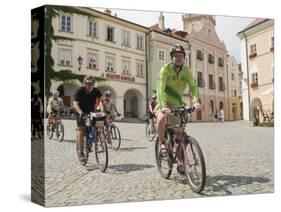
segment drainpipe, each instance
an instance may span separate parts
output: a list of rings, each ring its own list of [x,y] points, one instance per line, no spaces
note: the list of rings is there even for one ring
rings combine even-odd
[[[148,36],[151,31],[147,32],[149,33],[145,32],[145,49],[146,47],[145,53],[146,63],[145,61],[146,69],[146,99],[145,103],[146,101],[146,107],[144,108],[147,108],[148,104],[148,85],[149,87],[148,80],[148,59],[149,61],[148,54],[149,56],[148,51],[149,51],[147,39],[148,39]],[[145,109],[146,113],[147,115],[147,109]]]
[[[244,31],[243,34],[243,35],[245,39],[246,49],[246,62],[247,70],[247,74],[248,82],[247,80],[248,94],[248,99],[249,115],[249,121],[251,120],[250,113],[250,96],[249,81],[250,81],[249,70],[248,54],[248,46],[247,37]]]
[[[186,41],[188,45],[189,50],[188,59],[189,64],[188,65],[191,71],[192,71],[191,66],[191,47],[190,43],[186,38]],[[190,103],[192,103],[192,99],[193,101],[191,94],[190,96],[189,94]],[[196,77],[194,76],[193,76],[194,78]],[[189,93],[190,94],[190,90]]]
[[[191,70],[191,46],[188,40],[187,41],[187,42],[189,50],[189,57],[188,55],[189,62],[189,66]]]
[[[228,104],[228,120],[230,120],[230,107],[232,109],[232,105],[230,106],[230,102],[229,87],[230,87],[229,84],[229,77],[228,73],[229,69],[228,62],[226,65],[226,70],[227,80],[226,84],[227,82],[227,90]],[[226,61],[229,61],[229,57],[228,55],[228,60]],[[234,118],[233,119],[234,121]]]

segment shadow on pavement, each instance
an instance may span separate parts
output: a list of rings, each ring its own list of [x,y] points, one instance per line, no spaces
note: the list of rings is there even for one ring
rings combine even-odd
[[[108,168],[109,170],[113,170],[113,174],[116,174],[116,172],[121,173],[128,173],[134,171],[138,171],[150,168],[154,168],[155,167],[150,165],[144,164],[119,164],[121,165],[117,165],[109,166]]]
[[[121,141],[134,141],[134,139],[124,138],[123,139],[121,135]]]
[[[261,177],[238,176],[228,175],[219,175],[217,176],[212,176],[214,177],[207,176],[205,189],[204,189],[202,194],[205,195],[209,196],[209,194],[204,194],[205,192],[209,193],[218,192],[225,192],[226,195],[232,195],[231,188],[235,188],[241,186],[252,184],[262,184],[269,183],[271,180],[269,178]]]
[[[64,142],[71,143],[76,143],[77,141],[78,140],[65,139],[67,140],[63,140],[62,143]]]
[[[142,149],[147,149],[147,147],[129,147],[127,148],[121,148],[117,151],[132,151]]]

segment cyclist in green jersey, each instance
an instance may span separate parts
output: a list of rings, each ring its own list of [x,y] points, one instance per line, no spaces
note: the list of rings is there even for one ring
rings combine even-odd
[[[154,110],[157,118],[156,128],[159,140],[161,144],[161,150],[166,151],[167,148],[164,142],[165,132],[165,126],[167,122],[167,117],[171,125],[179,124],[180,120],[177,117],[170,115],[172,109],[183,105],[182,97],[185,89],[187,85],[188,85],[192,93],[193,99],[193,106],[195,107],[196,111],[200,111],[199,93],[197,84],[192,75],[192,71],[184,63],[185,58],[186,54],[184,49],[181,45],[177,44],[172,46],[170,53],[171,61],[163,66],[160,71],[158,76],[157,83],[157,101],[158,103]],[[176,138],[180,139],[180,131],[176,131]]]

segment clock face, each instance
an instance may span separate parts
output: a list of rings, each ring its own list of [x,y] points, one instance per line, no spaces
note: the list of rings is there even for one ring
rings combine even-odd
[[[201,21],[195,21],[193,24],[193,30],[197,32],[199,32],[203,27],[203,22]]]

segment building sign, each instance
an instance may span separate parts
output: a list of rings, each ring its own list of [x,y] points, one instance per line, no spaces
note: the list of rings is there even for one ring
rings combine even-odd
[[[110,79],[119,80],[126,81],[130,81],[134,82],[135,81],[135,77],[128,76],[122,75],[113,74],[109,73],[106,73],[106,78]]]

